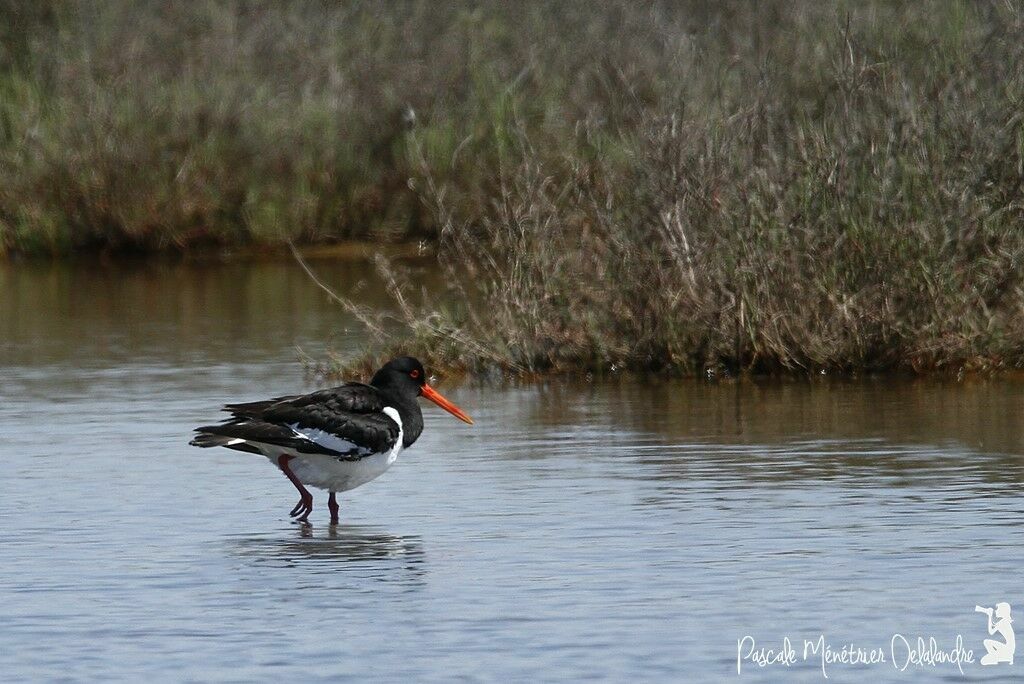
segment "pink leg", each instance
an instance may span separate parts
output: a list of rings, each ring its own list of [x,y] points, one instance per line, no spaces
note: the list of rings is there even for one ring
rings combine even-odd
[[[336,500],[336,495],[333,491],[329,493],[328,507],[331,515],[331,519],[330,523],[335,526],[339,521],[339,506]]]
[[[288,464],[293,457],[286,455],[281,455],[278,460],[278,464],[280,468],[298,490],[300,494],[300,500],[292,510],[289,515],[296,518],[298,522],[308,522],[308,515],[312,512],[313,506],[313,496],[301,483],[291,470]]]

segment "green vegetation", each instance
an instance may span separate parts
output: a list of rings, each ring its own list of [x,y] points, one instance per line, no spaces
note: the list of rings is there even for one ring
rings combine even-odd
[[[1024,367],[1024,10],[1018,2],[962,3],[625,2],[499,3],[3,3],[0,61],[0,242],[7,250],[60,252],[86,246],[144,249],[252,242],[431,239],[452,291],[428,298],[393,280],[398,325],[378,327],[375,356],[399,349],[425,357],[438,367],[523,372],[671,369],[677,373]]]
[[[484,134],[497,122],[508,75],[527,47],[514,9],[491,8],[500,18],[472,6],[416,3],[257,2],[0,0],[0,251],[64,254],[81,249],[144,251],[224,244],[336,241],[340,239],[400,240],[435,236],[436,223],[409,187],[410,168],[405,155],[411,112],[432,152],[447,163],[470,131]],[[522,10],[527,21],[541,22],[550,11]],[[497,59],[515,35],[520,44],[502,60]]]

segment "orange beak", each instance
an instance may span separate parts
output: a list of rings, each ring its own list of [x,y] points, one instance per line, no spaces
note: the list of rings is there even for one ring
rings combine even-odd
[[[473,420],[460,409],[449,401],[427,384],[422,385],[422,396],[436,404],[459,419],[469,424],[473,425]]]

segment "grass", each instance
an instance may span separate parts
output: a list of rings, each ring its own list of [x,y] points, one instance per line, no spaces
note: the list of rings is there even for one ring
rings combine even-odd
[[[539,126],[571,130],[573,118],[627,96],[587,69],[617,36],[620,16],[640,31],[656,29],[655,17],[628,11],[630,4],[457,2],[319,2],[114,0],[89,4],[49,0],[0,0],[0,252],[62,255],[81,250],[132,251],[183,250],[213,245],[308,243],[354,239],[386,242],[436,238],[439,226],[409,183],[415,169],[406,153],[410,131],[415,130],[438,176],[470,185],[485,182],[486,169],[513,141],[508,132],[514,111]]]
[[[461,130],[475,125],[479,102],[459,100],[457,117],[449,117],[448,78],[465,88],[484,75],[452,73],[469,59],[472,45],[446,51],[444,45],[471,31],[475,15],[467,5],[439,13],[427,2],[387,6],[375,3],[141,2],[66,3],[6,0],[0,6],[0,216],[0,248],[11,252],[64,254],[83,249],[146,251],[216,244],[310,242],[349,239],[399,240],[435,234],[432,220],[408,186],[408,169],[402,158],[409,111],[438,117],[426,126],[439,154],[449,153]]]
[[[384,351],[358,362],[366,366],[399,349],[419,354],[440,368],[507,374],[648,371],[688,374],[969,370],[1019,368],[1024,364],[1024,198],[1024,88],[1022,15],[1016,6],[936,3],[918,6],[856,4],[844,9],[764,4],[772,25],[748,6],[729,6],[736,14],[707,22],[705,32],[680,38],[668,68],[677,78],[653,99],[624,105],[615,124],[596,114],[578,118],[572,132],[546,130],[513,111],[510,125],[491,139],[491,175],[474,185],[436,178],[428,154],[420,157],[420,187],[441,227],[439,258],[450,283],[464,283],[443,297],[399,308],[404,333],[379,340]],[[622,81],[650,90],[641,77]]]
[[[325,364],[325,372],[371,363],[396,351],[417,354],[441,369],[508,374],[641,371],[684,373],[792,372],[1020,368],[1024,363],[1024,58],[1024,13],[1019,2],[957,3],[618,2],[596,3],[186,3],[3,4],[9,28],[0,57],[0,242],[8,251],[60,253],[82,248],[179,249],[215,244],[427,239],[452,290],[427,297],[386,269],[397,304],[391,325],[380,325],[373,312],[360,312],[377,332],[367,358]]]

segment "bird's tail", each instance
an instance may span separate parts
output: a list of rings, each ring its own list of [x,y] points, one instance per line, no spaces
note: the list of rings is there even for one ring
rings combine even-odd
[[[230,423],[219,425],[205,426],[196,428],[196,434],[189,443],[193,446],[204,448],[215,447],[226,447],[234,450],[257,454],[262,453],[258,447],[248,443],[248,438],[238,431],[243,427],[237,424]]]
[[[234,438],[222,435],[218,435],[205,432],[199,432],[188,444],[197,447],[206,448],[220,446],[227,446],[229,443],[241,441]]]

